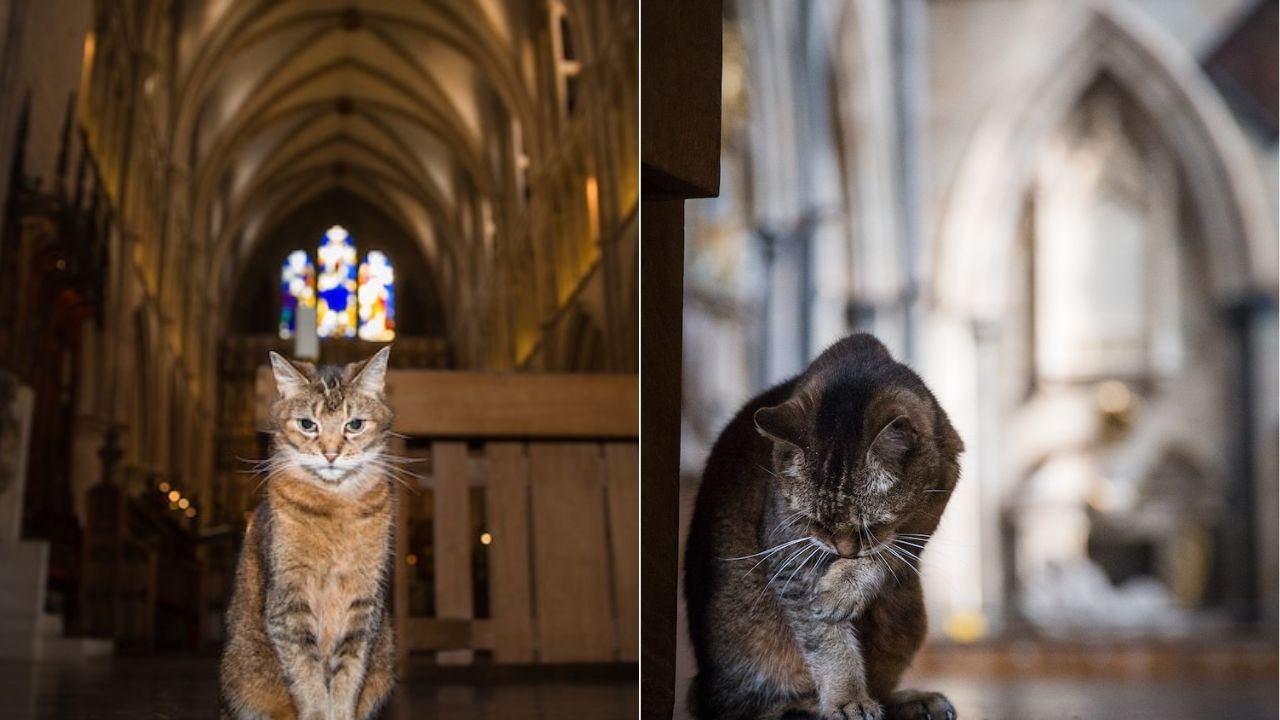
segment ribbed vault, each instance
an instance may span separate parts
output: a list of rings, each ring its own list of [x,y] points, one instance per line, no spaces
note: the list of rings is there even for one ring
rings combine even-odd
[[[474,245],[499,232],[492,218],[517,186],[517,172],[538,160],[540,130],[531,87],[537,84],[528,24],[537,20],[528,3],[365,0],[316,0],[303,3],[255,2],[213,3],[183,19],[177,43],[170,154],[186,189],[185,206],[191,245],[202,249],[215,279],[207,288],[208,300],[226,328],[233,308],[219,299],[239,295],[238,281],[260,281],[261,271],[246,272],[245,264],[264,260],[258,248],[285,219],[337,190],[363,201],[400,227],[403,237],[412,238],[445,307],[467,304],[465,280],[483,269],[473,265],[486,260]]]

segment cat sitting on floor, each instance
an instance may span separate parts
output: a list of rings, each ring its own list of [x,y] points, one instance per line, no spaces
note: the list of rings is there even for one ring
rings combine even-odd
[[[383,393],[390,348],[384,348],[366,362],[318,369],[307,363],[293,364],[273,352],[270,356],[279,396],[272,408],[274,427],[273,453],[267,463],[266,496],[253,515],[244,541],[228,616],[228,636],[220,671],[223,718],[298,718],[302,720],[362,720],[375,716],[394,688],[394,635],[389,613],[394,508],[393,475],[384,453],[393,415]]]
[[[724,429],[708,459],[689,531],[685,563],[685,586],[690,630],[699,670],[690,692],[690,710],[702,719],[812,717],[833,720],[925,719],[954,720],[956,711],[942,694],[897,689],[898,680],[925,638],[926,620],[918,571],[919,559],[957,483],[962,442],[930,391],[913,371],[893,359],[879,340],[861,333],[841,340],[823,353],[800,376],[771,389],[749,402]]]

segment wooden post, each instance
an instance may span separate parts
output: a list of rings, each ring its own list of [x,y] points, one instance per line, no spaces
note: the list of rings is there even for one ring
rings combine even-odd
[[[529,467],[523,444],[514,442],[494,442],[486,445],[489,467],[487,504],[489,533],[493,536],[490,548],[490,606],[494,636],[494,658],[496,662],[527,663],[533,660],[533,627],[530,583],[531,539],[529,525]]]
[[[473,599],[471,553],[472,544],[469,505],[469,476],[466,444],[461,442],[438,442],[432,444],[432,456],[434,488],[434,570],[437,618],[443,620],[473,620]],[[470,650],[450,650],[437,653],[440,664],[470,664],[475,654]]]
[[[618,660],[633,662],[638,660],[639,633],[638,578],[639,567],[638,468],[638,446],[634,443],[604,443],[610,545],[612,552],[613,585],[618,627]]]
[[[678,572],[680,407],[684,246],[684,199],[717,195],[719,179],[722,42],[722,1],[645,0],[641,7],[643,71],[641,79],[642,127],[642,207],[641,300],[645,315],[641,347],[641,365],[649,381],[643,399],[643,494],[647,518],[643,526],[643,591],[641,715],[644,720],[670,720],[674,706],[677,632],[677,580]]]

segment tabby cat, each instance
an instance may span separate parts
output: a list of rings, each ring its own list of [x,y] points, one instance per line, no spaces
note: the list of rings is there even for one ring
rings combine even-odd
[[[364,363],[320,368],[270,355],[279,397],[271,408],[275,434],[264,499],[253,514],[245,539],[228,614],[228,638],[220,669],[223,718],[297,718],[301,720],[353,720],[373,717],[385,703],[394,685],[394,635],[388,611],[393,539],[394,493],[384,454],[392,416],[383,392],[390,348],[384,348]]]
[[[930,391],[913,371],[893,359],[881,342],[861,333],[836,342],[797,377],[771,389],[749,402],[722,432],[708,459],[688,535],[685,578],[688,619],[699,670],[689,696],[690,710],[703,719],[807,717],[846,720],[912,719],[955,720],[955,710],[942,694],[895,688],[925,636],[926,621],[918,572],[919,556],[937,525],[957,480],[962,442]]]

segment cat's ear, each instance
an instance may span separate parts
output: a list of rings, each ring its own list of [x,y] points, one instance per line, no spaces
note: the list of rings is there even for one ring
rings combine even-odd
[[[282,356],[273,351],[269,351],[269,356],[278,392],[283,397],[292,397],[306,388],[310,382],[309,377]]]
[[[806,436],[809,423],[807,409],[800,399],[794,398],[778,405],[762,408],[755,412],[753,418],[756,429],[765,437],[801,448],[803,441]]]
[[[381,395],[384,391],[386,373],[388,366],[390,346],[385,346],[370,359],[362,363],[355,363],[348,367],[348,373],[351,377],[349,384],[354,388],[371,395]]]
[[[895,465],[901,462],[906,453],[914,447],[918,441],[918,435],[914,425],[908,415],[901,414],[892,418],[881,428],[869,447],[867,455],[875,455],[878,460],[891,465]]]

